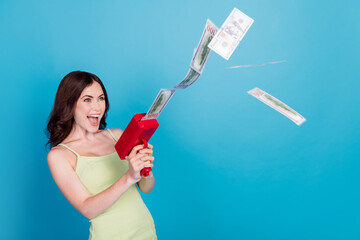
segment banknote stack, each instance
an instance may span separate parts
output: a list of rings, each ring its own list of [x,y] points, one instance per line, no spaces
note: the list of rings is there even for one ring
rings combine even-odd
[[[207,21],[200,40],[197,47],[194,51],[194,53],[190,64],[190,68],[187,74],[183,80],[172,88],[176,89],[185,89],[191,85],[199,78],[203,71],[211,50],[207,47],[215,35],[218,29],[218,27],[207,18]]]
[[[156,119],[160,114],[167,104],[175,92],[175,90],[171,89],[160,89],[160,90],[153,103],[146,115],[141,119],[143,120],[152,119]]]
[[[170,89],[161,89],[158,94],[149,110],[142,120],[151,119],[155,119],[158,117],[177,89],[185,89],[191,85],[199,78],[203,71],[211,50],[207,46],[215,35],[218,29],[216,25],[212,23],[208,18],[200,40],[196,49],[194,49],[189,71],[183,80],[172,88]]]
[[[264,103],[281,113],[285,116],[287,117],[299,126],[306,121],[306,119],[298,113],[288,106],[282,102],[271,95],[260,89],[256,87],[248,92],[248,93]]]

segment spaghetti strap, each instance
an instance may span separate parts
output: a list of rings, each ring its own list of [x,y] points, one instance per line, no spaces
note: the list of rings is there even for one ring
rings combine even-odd
[[[118,140],[110,129],[107,129],[110,134],[114,139],[117,143]]]
[[[66,148],[75,154],[77,157],[78,158],[81,156],[75,151],[66,145],[61,143],[57,145],[60,145]]]

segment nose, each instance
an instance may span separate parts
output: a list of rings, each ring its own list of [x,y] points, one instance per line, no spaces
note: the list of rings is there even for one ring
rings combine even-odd
[[[97,101],[93,101],[92,108],[93,110],[100,111],[100,103]]]

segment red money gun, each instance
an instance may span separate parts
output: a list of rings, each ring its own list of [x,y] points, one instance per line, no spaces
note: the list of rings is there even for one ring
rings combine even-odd
[[[135,114],[122,134],[115,146],[115,148],[120,158],[120,159],[124,159],[129,154],[133,147],[140,144],[144,144],[144,148],[147,148],[149,140],[158,127],[159,125],[156,119],[140,120],[147,114],[143,113]],[[149,167],[143,168],[140,172],[140,176],[148,176],[150,171],[153,170]]]

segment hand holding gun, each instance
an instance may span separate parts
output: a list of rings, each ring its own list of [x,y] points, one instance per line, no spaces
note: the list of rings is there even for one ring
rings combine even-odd
[[[147,114],[144,113],[140,114],[135,114],[126,128],[118,141],[115,146],[115,148],[120,158],[124,160],[128,155],[130,160],[129,154],[132,150],[136,153],[139,151],[146,151],[145,149],[148,148],[152,149],[152,148],[152,145],[148,144],[148,141],[156,130],[159,125],[156,119],[140,120]],[[140,172],[140,176],[148,176],[150,171],[151,171],[151,167],[144,167]],[[141,150],[142,147],[144,150]],[[151,155],[152,151],[151,149]]]

